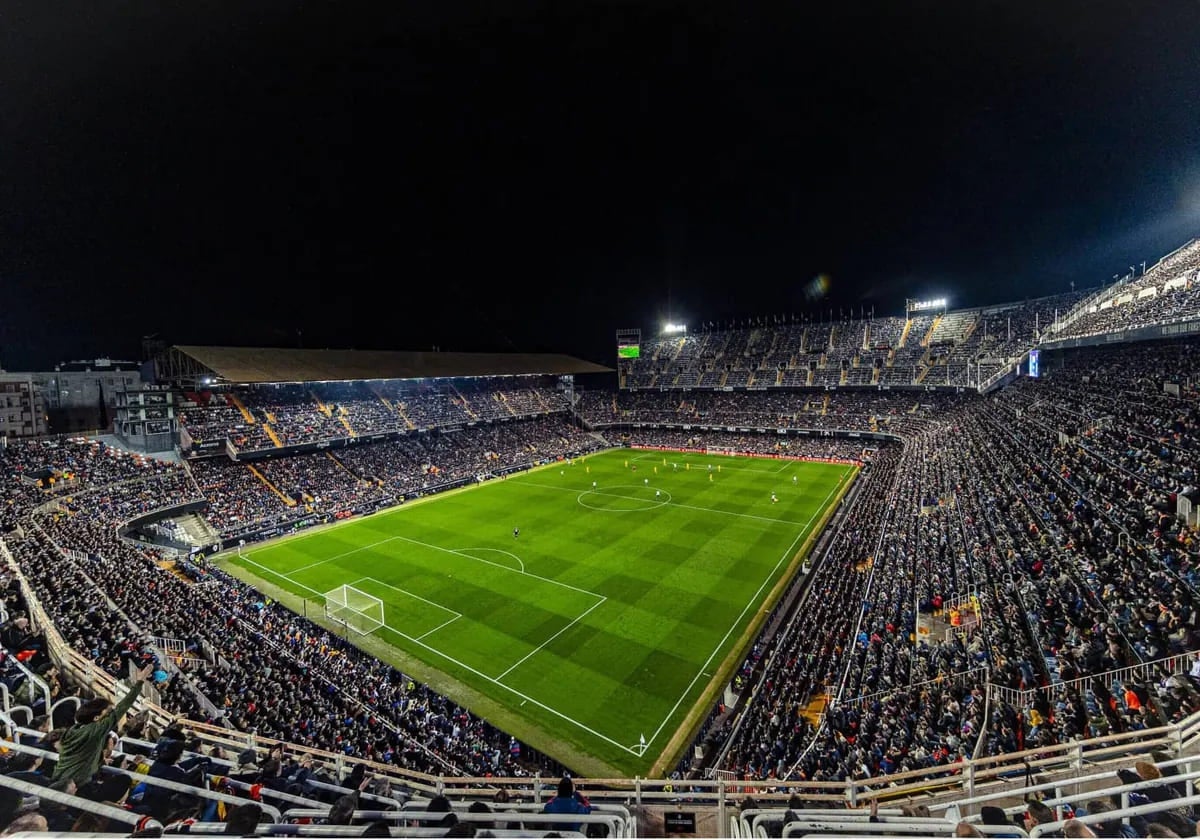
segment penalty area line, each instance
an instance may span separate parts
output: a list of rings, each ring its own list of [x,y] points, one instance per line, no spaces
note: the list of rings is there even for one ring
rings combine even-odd
[[[523,701],[521,705],[529,703],[601,740],[630,754],[640,757],[636,749],[631,748],[571,717],[553,707],[539,701],[487,674],[451,656],[438,648],[426,643],[419,638],[413,637],[388,624],[382,623],[388,630],[439,657],[488,682],[497,686],[514,695]],[[243,556],[246,562],[288,582],[324,598],[324,594]],[[606,596],[602,596],[597,593],[588,593],[606,600]],[[446,549],[440,549],[449,553],[456,553]],[[598,606],[602,601],[592,607]]]

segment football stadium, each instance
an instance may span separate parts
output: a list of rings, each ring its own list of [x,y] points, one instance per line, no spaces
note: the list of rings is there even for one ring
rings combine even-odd
[[[560,822],[542,812],[563,776],[587,792],[580,830],[614,835],[661,831],[673,820],[714,836],[815,828],[864,833],[868,815],[934,834],[1006,814],[1004,829],[1036,834],[1035,818],[1056,827],[1082,797],[1116,796],[1131,819],[1163,821],[1190,802],[1192,753],[1200,739],[1199,641],[1194,630],[1194,330],[1200,330],[1200,242],[1193,241],[1119,284],[983,309],[910,308],[901,316],[618,335],[613,388],[577,389],[574,380],[604,366],[558,355],[408,353],[171,346],[155,358],[155,385],[123,393],[109,434],[6,440],[3,557],[9,581],[5,643],[12,667],[4,696],[10,761],[25,766],[67,746],[48,739],[100,697],[127,713],[108,764],[133,784],[150,779],[165,737],[207,768],[201,776],[181,774],[165,788],[231,810],[253,798],[269,832],[327,809],[367,778],[355,811],[412,827],[446,806],[465,823],[495,807],[519,811],[520,831],[547,832]],[[145,794],[120,820],[169,820],[168,806]],[[135,442],[175,430],[175,457],[139,454]],[[1030,791],[1047,807],[1018,828]],[[1165,775],[1181,787],[1142,802]]]
[[[579,838],[1200,837],[1200,19],[1197,4],[936,4],[242,3],[13,5],[0,35],[0,779],[0,837]]]

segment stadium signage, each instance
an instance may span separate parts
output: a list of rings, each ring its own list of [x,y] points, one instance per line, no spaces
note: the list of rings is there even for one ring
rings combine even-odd
[[[664,815],[664,831],[667,835],[678,834],[696,834],[696,814],[693,812],[666,812]]]
[[[944,308],[948,301],[944,298],[939,298],[922,301],[913,301],[910,305],[910,311],[921,311],[940,308]]]

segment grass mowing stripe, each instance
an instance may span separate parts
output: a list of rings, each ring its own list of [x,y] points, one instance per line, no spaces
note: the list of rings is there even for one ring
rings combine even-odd
[[[667,738],[668,728],[695,724],[699,699],[707,698],[751,641],[749,628],[761,619],[754,609],[794,571],[798,544],[807,544],[846,475],[845,466],[819,462],[762,462],[751,458],[713,455],[676,471],[617,449],[568,464],[554,464],[522,477],[499,479],[253,549],[254,558],[229,556],[228,563],[277,591],[290,590],[319,603],[324,593],[351,580],[384,601],[387,623],[372,637],[351,637],[353,642],[382,656],[520,738],[593,775],[640,775],[678,746],[682,730]],[[605,495],[589,495],[594,480]]]
[[[801,523],[769,517],[765,517],[746,513],[704,507],[669,501],[657,502],[656,507],[675,507],[699,511],[752,519],[777,524],[801,526]],[[573,488],[565,488],[529,481],[515,480],[511,483],[559,491],[576,492]],[[591,495],[609,496],[619,498],[630,498],[629,496],[608,492],[598,489],[593,489],[578,492],[579,497]],[[621,510],[617,512],[643,512],[639,509]],[[655,508],[646,508],[650,510]]]
[[[515,663],[498,676],[497,680],[503,679],[508,674],[535,654],[542,650],[547,645],[581,620],[598,607],[607,601],[607,597],[601,596],[601,600],[567,624],[561,629]]]
[[[822,504],[776,563],[770,574],[765,578],[730,627],[683,692],[674,706],[646,743],[653,743],[662,730],[715,657],[733,632],[740,626],[747,612],[756,604],[764,589],[774,578],[779,568],[792,554],[801,540],[805,537],[817,514],[824,510],[824,506],[843,481],[847,470],[842,473],[837,485],[832,488]]]
[[[452,657],[439,649],[425,643],[418,638],[410,636],[390,625],[384,623],[384,627],[399,636],[464,669],[489,682],[546,711],[631,754],[637,754],[635,750],[618,742],[553,708],[486,674]],[[322,593],[243,556],[240,559],[287,581],[293,586],[297,586],[323,597]]]

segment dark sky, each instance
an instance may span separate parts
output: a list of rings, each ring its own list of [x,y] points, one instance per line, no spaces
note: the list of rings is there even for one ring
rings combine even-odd
[[[900,313],[905,296],[945,293],[958,305],[992,302],[1096,283],[1200,234],[1200,2],[902,0],[823,3],[529,3],[399,0],[364,2],[10,0],[0,12],[0,364],[15,370],[85,355],[137,356],[140,335],[157,332],[168,342],[565,351],[608,362],[618,327],[812,309],[804,290],[820,272],[832,278],[829,305]]]

